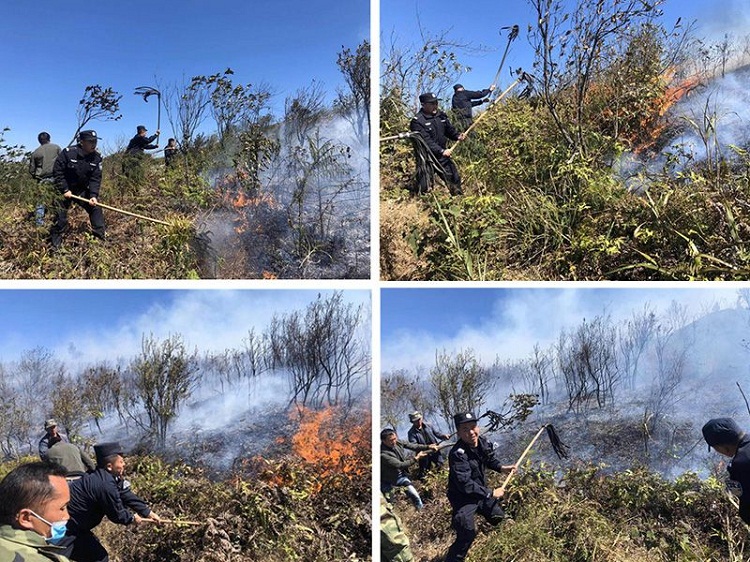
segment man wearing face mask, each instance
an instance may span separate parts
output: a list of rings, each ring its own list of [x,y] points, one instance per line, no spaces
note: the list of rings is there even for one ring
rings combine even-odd
[[[94,448],[98,469],[70,483],[70,519],[67,526],[67,535],[62,543],[66,548],[64,554],[75,562],[109,562],[108,554],[92,531],[102,520],[105,515],[113,523],[127,525],[132,523],[139,524],[148,519],[156,523],[161,521],[160,517],[150,509],[148,505],[131,490],[129,482],[123,478],[125,465],[121,444],[115,442],[98,444]],[[127,508],[132,509],[136,514],[132,514]]]
[[[459,134],[451,123],[446,114],[438,109],[438,98],[432,93],[425,93],[418,96],[422,108],[411,121],[410,130],[419,134],[439,166],[436,171],[446,182],[452,195],[462,195],[461,180],[457,167],[451,158],[452,148],[446,148],[448,138],[455,141],[465,139],[464,133]],[[423,176],[422,166],[418,166],[417,173],[417,184],[420,192],[428,190],[431,179]]]
[[[0,562],[47,562],[51,560],[61,562],[70,562],[63,554],[64,548],[57,545],[65,535],[67,521],[69,517],[67,507],[70,495],[65,477],[65,469],[53,463],[43,462],[36,462],[22,465],[11,471],[0,483]]]

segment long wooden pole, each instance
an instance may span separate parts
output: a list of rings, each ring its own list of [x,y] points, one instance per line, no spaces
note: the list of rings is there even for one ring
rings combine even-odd
[[[547,425],[544,425],[538,432],[515,463],[513,468],[510,472],[501,486],[501,490],[504,492],[507,487],[518,470],[520,464],[530,451],[533,445],[547,428]]]
[[[165,519],[155,520],[147,518],[143,518],[143,522],[158,524],[161,523],[169,524],[182,525],[199,526],[205,523],[194,521],[183,520]]]
[[[496,103],[505,97],[521,80],[517,79],[490,104],[486,110],[474,120],[472,124],[464,132],[464,139],[467,138],[470,131],[489,113],[490,108]],[[451,147],[451,151],[454,151],[458,145],[463,141],[459,140]]]
[[[117,208],[97,201],[97,205],[105,209],[131,216],[156,223],[168,226],[173,226],[172,224],[167,222],[152,218],[147,216]],[[89,203],[91,200],[75,195],[71,195],[71,198],[82,202]]]

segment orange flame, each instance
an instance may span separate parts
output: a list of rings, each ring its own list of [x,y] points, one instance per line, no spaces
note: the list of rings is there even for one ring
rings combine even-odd
[[[349,476],[361,475],[369,471],[370,441],[370,423],[358,420],[355,424],[345,417],[338,408],[330,407],[320,411],[303,409],[301,413],[302,419],[298,431],[292,439],[294,452],[307,462],[318,466],[320,476],[327,476],[336,473],[342,473]]]
[[[687,96],[696,88],[700,85],[700,78],[697,76],[691,76],[673,85],[673,83],[676,73],[676,68],[672,67],[664,72],[661,77],[663,83],[669,84],[662,95],[654,100],[653,109],[653,114],[657,115],[655,123],[653,117],[645,116],[642,121],[642,129],[649,136],[646,141],[635,147],[634,152],[638,154],[654,146],[667,128],[669,123],[661,119],[678,101]]]

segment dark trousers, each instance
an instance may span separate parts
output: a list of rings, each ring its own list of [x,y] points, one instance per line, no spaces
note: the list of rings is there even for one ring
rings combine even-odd
[[[95,535],[89,531],[82,531],[74,535],[67,535],[59,545],[65,547],[65,551],[59,552],[74,562],[109,562],[108,554]]]
[[[444,462],[441,452],[437,452],[433,452],[424,457],[420,458],[418,462],[419,464],[418,477],[422,477],[426,475],[434,465],[438,470],[443,466]]]
[[[471,503],[460,506],[454,507],[452,517],[452,526],[456,533],[456,539],[449,549],[444,562],[457,562],[465,560],[470,547],[474,540],[477,534],[475,522],[475,515],[478,509],[478,504],[474,503]]]
[[[459,195],[462,193],[461,184],[461,178],[455,164],[451,158],[444,157],[440,157],[439,161],[445,172],[444,174],[440,174],[449,185],[449,190],[452,195]]]
[[[64,199],[56,201],[55,212],[55,219],[50,233],[52,246],[58,248],[62,242],[62,236],[68,225],[67,213],[73,202],[85,209],[89,216],[90,223],[92,228],[93,235],[102,240],[105,238],[105,225],[103,213],[99,206],[94,207],[90,204],[71,199]],[[87,191],[77,193],[73,192],[75,195],[87,198],[91,197]]]

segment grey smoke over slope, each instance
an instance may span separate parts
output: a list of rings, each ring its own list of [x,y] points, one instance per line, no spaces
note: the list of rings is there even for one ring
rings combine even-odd
[[[370,248],[369,147],[366,139],[358,139],[346,117],[332,115],[322,119],[301,136],[292,133],[291,126],[281,122],[273,140],[279,142],[280,150],[270,166],[262,174],[260,190],[245,197],[244,189],[233,175],[235,170],[229,168],[219,171],[216,181],[237,198],[235,210],[214,213],[207,219],[206,230],[210,231],[211,245],[226,261],[235,262],[235,276],[245,271],[252,277],[261,277],[265,271],[284,278],[363,278],[369,276],[369,258]]]
[[[519,354],[502,344],[496,361],[482,360],[482,365],[491,374],[493,386],[487,393],[483,410],[504,411],[503,405],[509,395],[521,393],[537,394],[542,402],[525,422],[511,431],[492,433],[490,438],[500,443],[504,461],[512,462],[543,423],[552,423],[565,443],[571,446],[571,462],[604,463],[611,470],[625,470],[640,463],[671,477],[691,469],[705,476],[719,459],[715,453],[706,451],[699,428],[712,417],[731,416],[750,431],[750,416],[736,382],[750,395],[750,352],[747,346],[750,333],[750,311],[745,303],[739,303],[725,290],[725,299],[692,307],[652,307],[654,318],[651,332],[635,367],[631,357],[630,368],[625,360],[623,339],[618,340],[611,346],[604,340],[590,341],[591,347],[577,347],[575,355],[582,358],[588,353],[588,368],[604,381],[605,367],[597,364],[597,352],[609,350],[613,353],[607,367],[612,377],[612,394],[605,395],[603,404],[598,403],[594,384],[590,382],[582,396],[572,400],[562,368],[560,345],[562,340],[548,337],[537,342],[547,363],[542,376],[546,381],[545,393],[539,386],[540,375],[532,367],[533,353]],[[560,331],[574,335],[579,328],[609,314],[603,305],[597,312],[591,309]],[[535,462],[544,461],[555,466],[560,464],[549,446],[542,442],[536,449]],[[611,314],[609,327],[623,335],[632,317],[626,314]],[[682,295],[671,291],[679,305],[691,304],[692,297],[700,297],[700,292],[692,291]],[[416,383],[429,394],[428,363]],[[433,410],[428,412],[429,421],[453,430],[441,419],[434,403]],[[632,306],[631,313],[643,312],[644,299],[640,307]],[[550,309],[550,323],[560,324]],[[546,333],[546,327],[538,326],[539,333]],[[416,377],[417,367],[407,371]]]

